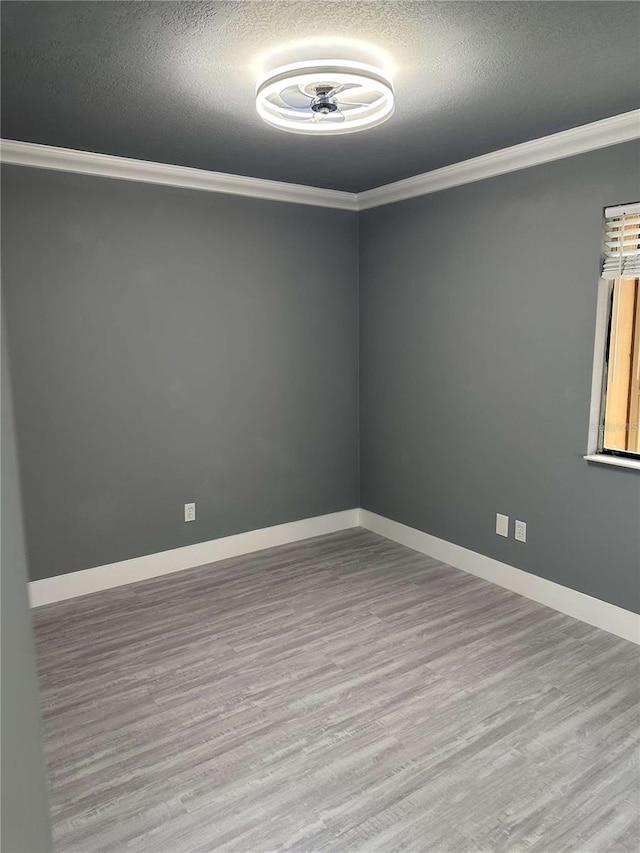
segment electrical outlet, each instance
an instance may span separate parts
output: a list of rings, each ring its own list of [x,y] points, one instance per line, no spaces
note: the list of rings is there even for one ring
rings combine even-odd
[[[509,526],[509,517],[503,514],[497,513],[496,516],[496,534],[507,538],[509,534],[508,530]]]
[[[195,508],[195,503],[186,503],[184,506],[184,521],[186,522],[195,521],[196,517]]]
[[[525,522],[517,520],[515,522],[515,531],[514,535],[516,540],[521,542],[526,543],[527,526]]]

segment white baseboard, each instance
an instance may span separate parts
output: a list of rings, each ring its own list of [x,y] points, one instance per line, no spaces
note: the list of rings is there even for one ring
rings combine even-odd
[[[32,608],[151,578],[290,543],[359,526],[359,509],[353,508],[348,510],[292,522],[195,544],[175,549],[30,582],[29,587],[29,599]]]
[[[360,509],[360,526],[405,546],[507,589],[562,613],[640,645],[640,615],[524,571],[418,530],[368,511]]]
[[[574,590],[363,509],[354,509],[283,524],[66,574],[29,583],[30,606],[36,607],[119,586],[318,536],[359,526],[572,617],[640,645],[640,615]]]

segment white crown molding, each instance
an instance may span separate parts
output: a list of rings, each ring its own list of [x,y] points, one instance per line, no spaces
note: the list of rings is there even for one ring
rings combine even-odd
[[[29,598],[31,607],[37,607],[200,566],[317,536],[357,527],[359,522],[359,510],[355,508],[338,512],[273,526],[139,557],[29,582]]]
[[[359,193],[358,198],[358,210],[364,210],[428,194],[541,164],[640,138],[640,109],[500,150],[439,169]]]
[[[189,168],[10,140],[0,140],[0,161],[4,163],[165,185],[279,201],[355,211],[360,211],[428,194],[640,138],[640,109],[497,151],[439,169],[359,193],[353,193]]]
[[[569,616],[640,645],[640,615],[499,561],[366,510],[360,509],[360,526],[382,536],[449,565],[502,587]]]
[[[104,177],[142,182],[277,201],[357,211],[357,196],[352,193],[275,181],[113,156],[11,140],[0,141],[0,159],[3,163]]]

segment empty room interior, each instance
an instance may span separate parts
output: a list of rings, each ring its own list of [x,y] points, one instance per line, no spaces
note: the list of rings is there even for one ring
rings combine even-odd
[[[2,853],[393,853],[636,853],[640,836],[640,2],[16,2],[0,3],[2,54]]]

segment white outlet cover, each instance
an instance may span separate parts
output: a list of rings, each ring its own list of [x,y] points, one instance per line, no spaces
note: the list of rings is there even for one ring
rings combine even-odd
[[[510,536],[509,535],[509,516],[498,513],[496,515],[496,534],[506,537]]]
[[[527,526],[525,522],[517,520],[515,522],[515,531],[514,535],[516,540],[521,542],[526,543]]]
[[[184,521],[187,522],[191,521],[195,521],[196,516],[195,511],[195,503],[186,503],[184,506]]]

